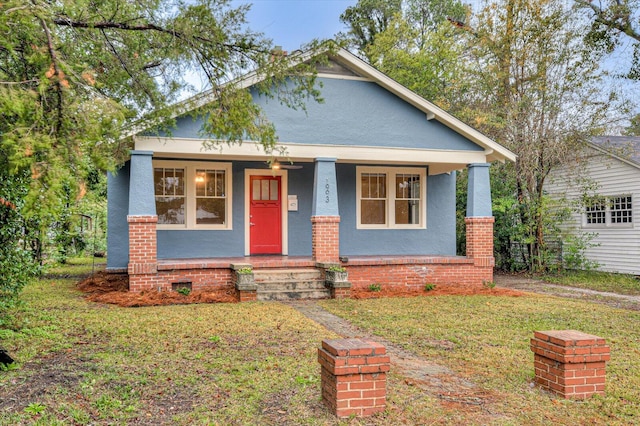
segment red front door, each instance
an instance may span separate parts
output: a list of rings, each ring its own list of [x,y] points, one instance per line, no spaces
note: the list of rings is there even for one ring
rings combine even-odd
[[[281,180],[280,176],[250,176],[250,210],[249,214],[250,236],[250,254],[282,254],[282,221],[281,198]]]

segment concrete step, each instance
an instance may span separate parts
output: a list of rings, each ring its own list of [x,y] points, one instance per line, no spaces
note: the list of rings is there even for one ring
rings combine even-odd
[[[262,292],[258,289],[257,296],[257,300],[262,301],[294,300],[311,299],[321,299],[330,298],[330,290],[326,289],[322,290],[316,289],[307,289],[305,290],[299,290],[291,291],[287,290]]]
[[[326,288],[324,282],[320,280],[307,280],[303,281],[291,280],[285,281],[255,282],[258,286],[258,292],[279,291],[287,291],[310,290],[314,289],[318,290],[322,290]]]
[[[254,270],[254,276],[257,283],[263,282],[282,281],[304,281],[319,280],[321,277],[321,272],[314,268],[312,269],[258,269]]]
[[[326,288],[323,280],[321,280],[322,272],[314,268],[284,269],[273,269],[265,268],[254,270],[254,276],[257,286],[257,298],[264,301],[273,300],[290,300],[330,298],[330,290]]]

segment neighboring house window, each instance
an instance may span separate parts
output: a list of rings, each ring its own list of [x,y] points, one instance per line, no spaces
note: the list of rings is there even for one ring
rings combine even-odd
[[[621,195],[617,196],[610,196],[606,197],[600,196],[589,199],[585,208],[585,224],[587,227],[631,225],[633,221],[632,198],[630,195]]]
[[[426,228],[426,168],[401,168],[367,167],[357,167],[357,204],[358,228],[373,228],[377,229],[396,228]]]
[[[231,199],[230,194],[231,182],[231,167],[230,163],[178,162],[159,160],[154,162],[154,181],[158,229],[231,229]]]
[[[589,225],[606,224],[606,199],[598,197],[593,197],[595,198],[590,199],[586,207],[586,223]]]
[[[631,196],[618,196],[616,197],[611,197],[610,202],[611,224],[628,224],[632,223],[632,200]]]

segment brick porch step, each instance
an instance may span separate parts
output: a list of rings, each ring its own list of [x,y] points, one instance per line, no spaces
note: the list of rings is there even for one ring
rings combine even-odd
[[[257,299],[262,301],[275,300],[321,299],[330,297],[330,290],[325,287],[324,282],[321,277],[321,272],[314,268],[307,269],[254,269],[254,275],[257,286]]]

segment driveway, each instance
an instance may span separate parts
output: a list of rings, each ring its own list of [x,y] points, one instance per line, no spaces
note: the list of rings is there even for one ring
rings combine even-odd
[[[604,292],[567,286],[558,285],[545,282],[543,280],[532,278],[522,274],[512,274],[496,273],[494,276],[494,282],[500,287],[535,293],[582,300],[606,305],[611,307],[631,310],[640,311],[640,296],[632,296],[608,292]]]

